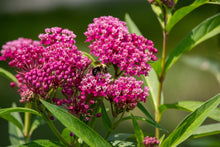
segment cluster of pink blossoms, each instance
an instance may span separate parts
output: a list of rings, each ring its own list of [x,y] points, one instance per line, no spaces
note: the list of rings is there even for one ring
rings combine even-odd
[[[157,53],[157,49],[153,47],[153,42],[147,39],[142,36],[138,36],[135,34],[129,34],[128,29],[125,22],[119,21],[119,19],[111,16],[104,16],[99,18],[95,18],[93,23],[89,25],[87,30],[84,34],[87,38],[86,42],[93,41],[89,46],[91,50],[90,53],[96,55],[102,63],[108,63],[116,65],[125,71],[125,75],[130,75],[130,76],[143,74],[147,76],[149,71],[151,70],[151,65],[150,67],[149,62],[157,60],[157,57],[154,55]]]
[[[116,114],[118,114],[125,110],[128,111],[134,109],[138,102],[145,102],[148,95],[149,88],[145,87],[142,89],[143,81],[138,81],[133,77],[128,77],[122,76],[117,79],[111,79],[111,74],[99,72],[95,76],[92,74],[91,61],[88,57],[84,56],[82,52],[78,51],[74,39],[77,36],[70,30],[57,27],[45,29],[46,34],[40,34],[39,37],[42,41],[34,41],[30,39],[19,38],[18,40],[12,41],[3,46],[0,59],[9,61],[9,65],[16,68],[18,72],[16,76],[18,82],[17,84],[18,90],[21,96],[21,102],[31,102],[34,98],[50,100],[57,105],[60,105],[67,109],[70,113],[79,117],[83,116],[87,122],[91,116],[101,117],[101,113],[95,114],[93,112],[100,104],[100,97],[103,97],[109,101],[115,108]],[[98,56],[100,61],[118,66],[121,70],[125,71],[125,75],[138,75],[142,74],[147,75],[151,68],[149,62],[154,61],[157,59],[155,55],[158,51],[153,46],[153,42],[147,39],[142,36],[138,36],[134,34],[129,34],[128,29],[125,22],[111,16],[105,17],[95,18],[93,24],[90,24],[86,33],[87,41],[92,41],[94,42],[90,45],[91,51],[95,56]],[[60,87],[62,93],[65,98],[58,98],[54,95]],[[10,83],[13,88],[15,83]]]
[[[159,143],[159,140],[156,139],[156,137],[152,137],[146,136],[143,141],[143,143],[145,146],[146,147],[153,147],[157,146],[158,147]]]
[[[147,97],[149,96],[149,92],[148,94],[149,89],[146,87],[144,87],[144,91],[141,87],[141,86],[143,83],[143,81],[135,81],[137,80],[133,77],[119,77],[119,78],[115,80],[112,84],[108,86],[107,91],[107,96],[106,98],[115,105],[119,111],[126,109],[127,111],[130,110],[134,109],[136,107],[137,103],[142,101],[145,102]]]

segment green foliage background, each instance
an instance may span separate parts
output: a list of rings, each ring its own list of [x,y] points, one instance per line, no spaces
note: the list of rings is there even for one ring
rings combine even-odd
[[[14,40],[20,37],[31,38],[37,41],[39,33],[43,33],[45,28],[57,26],[73,30],[77,37],[76,39],[78,48],[80,50],[88,51],[88,44],[83,42],[86,40],[83,34],[86,30],[88,24],[92,22],[93,18],[105,15],[111,15],[124,20],[125,13],[129,13],[129,14],[141,31],[144,36],[154,42],[155,47],[159,50],[157,55],[161,55],[162,41],[162,31],[158,22],[147,1],[143,0],[127,0],[118,1],[104,1],[101,3],[97,3],[79,6],[68,7],[68,8],[60,6],[50,10],[37,12],[33,11],[27,11],[19,13],[6,13],[0,10],[0,46],[4,45],[8,41]],[[185,100],[195,100],[204,101],[220,92],[220,85],[212,74],[206,71],[202,71],[185,64],[180,60],[174,65],[168,73],[164,84],[164,96],[166,99],[166,103],[172,103]],[[188,15],[173,28],[168,39],[168,53],[170,53],[172,48],[193,28],[205,19],[217,13],[220,13],[220,5],[206,5],[197,9]],[[218,35],[199,45],[186,55],[193,56],[201,56],[213,59],[220,63],[220,36]],[[10,88],[8,80],[3,77],[0,77],[0,107],[10,107],[13,101],[14,102],[21,106],[18,95],[14,89]],[[186,116],[187,112],[182,112],[175,110],[169,110],[164,113],[162,120],[161,125],[170,131],[174,129],[178,123]],[[0,119],[0,137],[1,139],[0,146],[4,146],[9,145],[7,121]],[[55,139],[55,136],[51,135],[52,133],[47,125],[42,125],[33,135],[33,139],[48,138]],[[131,130],[127,130],[128,126],[131,126],[131,122],[125,122],[120,125],[116,132],[132,132],[132,126]],[[144,124],[142,126],[143,131],[153,133],[153,128]],[[6,63],[0,60],[0,67],[12,71]],[[103,134],[102,129],[98,127],[95,129],[101,134]],[[146,105],[151,109],[152,107],[149,100]],[[0,8],[4,6],[3,3],[5,1],[0,1]],[[191,1],[184,2],[180,0],[184,6]],[[209,118],[205,123],[213,122]],[[140,113],[138,110],[133,113]],[[178,4],[177,8],[181,6]]]

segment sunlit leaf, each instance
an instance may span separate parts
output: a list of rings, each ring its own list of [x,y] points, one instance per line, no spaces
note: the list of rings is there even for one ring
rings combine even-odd
[[[168,58],[165,65],[165,72],[167,72],[170,67],[185,53],[193,48],[200,43],[220,33],[220,14],[218,14],[214,16],[207,19],[200,24],[189,33],[177,46],[171,53]]]
[[[219,134],[220,132],[220,123],[214,123],[216,124],[211,124],[205,125],[198,127],[198,129],[194,132],[190,138],[195,138],[207,136],[212,135]]]
[[[110,141],[116,141],[117,140],[124,141],[133,135],[134,134],[126,133],[116,133],[118,134],[114,134],[110,136],[107,140]]]
[[[130,33],[135,33],[137,35],[141,35],[141,33],[139,29],[138,28],[129,15],[129,14],[126,13],[125,16],[125,21],[127,22],[127,26],[129,30]]]
[[[112,146],[115,147],[137,147],[137,143],[128,141],[114,140],[115,141],[111,141]]]
[[[210,112],[211,112],[219,105],[220,101],[220,94],[219,94],[205,102],[198,108],[185,118],[177,127],[164,141],[161,145],[161,147],[175,147],[185,140],[190,137],[203,122],[208,116]]]
[[[93,56],[88,53],[84,51],[80,51],[83,52],[83,55],[88,57],[88,58],[92,60],[92,61],[91,65],[92,63],[93,67],[96,60],[92,57]]]
[[[9,131],[9,139],[12,145],[17,145],[25,143],[25,139],[22,132],[23,130],[23,126],[24,128],[23,124],[20,114],[18,112],[14,112],[10,114],[3,114],[4,117],[4,115],[6,116],[10,116],[14,118],[19,125],[16,124],[10,120],[9,123],[8,129]],[[15,108],[16,106],[16,105],[14,102],[12,105],[12,108]]]
[[[29,112],[36,115],[41,116],[41,114],[36,111],[32,109],[20,107],[16,107],[14,108],[6,108],[0,109],[0,117],[3,115],[13,112]]]
[[[146,78],[144,75],[140,75],[141,79],[143,80],[145,85],[147,85],[150,90],[149,93],[150,91],[150,97],[153,103],[154,108],[155,110],[158,106],[157,105],[158,94],[159,82],[158,77],[155,71],[154,70],[153,68],[149,73],[149,74]],[[161,104],[163,104],[163,94],[161,94]]]
[[[64,139],[69,143],[71,142],[71,137],[73,136],[70,136],[71,130],[70,132],[68,128],[64,128],[66,129],[63,129],[62,134],[61,134]]]
[[[144,146],[143,142],[144,138],[144,135],[136,120],[136,119],[132,113],[130,113],[131,119],[132,117],[132,122],[135,134],[138,145],[136,146],[141,147],[143,147]]]
[[[166,27],[166,31],[169,32],[170,32],[173,26],[178,22],[185,16],[195,9],[204,4],[208,2],[210,0],[195,0],[194,3],[190,4],[192,5],[186,6],[181,8],[176,11],[175,12],[171,18],[168,22]]]
[[[6,78],[10,80],[10,81],[17,82],[17,80],[15,76],[13,74],[6,70],[2,68],[0,68],[0,75],[1,75]]]
[[[197,101],[179,101],[179,102],[172,104],[164,104],[159,107],[160,112],[161,114],[167,109],[176,109],[180,110],[187,111],[191,112],[195,110],[203,104],[203,102]],[[209,117],[217,121],[220,121],[220,108],[216,108],[211,112],[213,113],[210,113],[208,117]]]
[[[90,146],[103,147],[103,146],[108,147],[108,146],[110,147],[110,144],[106,141],[97,133],[84,123],[74,116],[69,113],[64,109],[57,106],[49,103],[45,101],[41,100],[40,100],[45,107],[59,120],[62,124],[77,136],[81,138],[84,141]]]

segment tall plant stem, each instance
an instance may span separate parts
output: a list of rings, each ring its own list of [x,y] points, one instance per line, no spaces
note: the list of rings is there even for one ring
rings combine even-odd
[[[157,122],[158,124],[160,121],[160,115],[161,115],[159,111],[159,107],[161,103],[161,96],[163,83],[165,75],[165,65],[166,55],[167,39],[168,36],[166,31],[164,29],[163,34],[163,50],[162,54],[161,69],[161,73],[159,77],[159,84],[158,91],[157,106],[155,113],[155,119]],[[156,127],[155,132],[156,138],[159,139],[160,135],[159,129],[157,128]]]
[[[27,143],[29,140],[29,136],[30,138],[29,133],[30,129],[31,117],[31,113],[29,112],[25,112],[24,121],[24,132],[25,142]],[[32,104],[30,103],[26,103],[25,108],[31,108],[32,106]]]
[[[71,146],[61,135],[59,131],[58,131],[53,123],[46,115],[47,114],[42,114],[44,118],[47,122],[50,128],[59,140],[65,144],[65,146],[68,146],[66,147]]]

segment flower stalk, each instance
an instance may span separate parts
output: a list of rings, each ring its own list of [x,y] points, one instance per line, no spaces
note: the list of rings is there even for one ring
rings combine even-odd
[[[159,83],[158,90],[157,107],[155,113],[155,119],[158,124],[160,123],[161,113],[160,115],[159,107],[161,104],[161,97],[163,85],[164,80],[165,76],[165,66],[166,56],[167,42],[168,34],[164,28],[163,33],[163,48],[162,52],[161,67],[161,74],[159,76]],[[164,25],[166,29],[167,22],[166,14],[166,10],[164,9],[163,8],[164,18]],[[155,128],[155,135],[158,140],[160,137],[160,133],[159,128]]]
[[[26,143],[29,141],[30,133],[29,135],[31,120],[31,113],[29,112],[25,112],[24,121],[24,135],[25,141]],[[25,106],[25,108],[30,108],[31,109],[32,108],[32,104],[30,103],[26,103]]]

